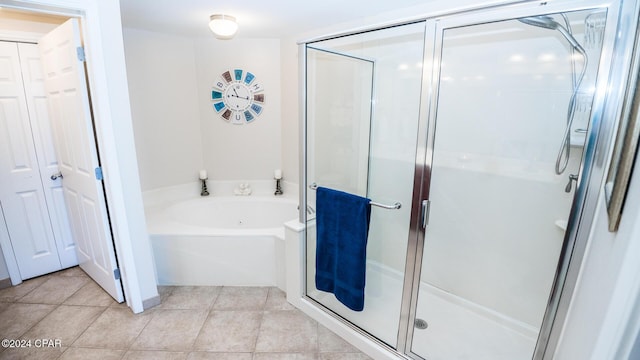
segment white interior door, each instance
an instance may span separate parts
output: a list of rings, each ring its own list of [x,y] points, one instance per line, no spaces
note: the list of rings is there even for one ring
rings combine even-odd
[[[50,220],[62,269],[78,265],[75,246],[72,235],[64,200],[61,179],[52,179],[51,175],[58,172],[58,166],[49,116],[41,62],[39,50],[36,44],[17,43],[20,59],[24,89],[33,137],[33,141],[38,159],[41,180],[49,214]]]
[[[123,301],[123,293],[117,270],[115,254],[108,218],[102,181],[97,179],[96,171],[99,163],[83,62],[78,59],[77,50],[81,45],[81,41],[78,19],[71,19],[42,38],[39,45],[43,63],[45,82],[60,172],[63,174],[62,185],[72,231],[75,240],[78,259],[81,268],[118,301]]]
[[[25,279],[62,269],[50,221],[29,121],[29,116],[24,92],[17,43],[0,42],[0,200],[13,247],[21,278]]]

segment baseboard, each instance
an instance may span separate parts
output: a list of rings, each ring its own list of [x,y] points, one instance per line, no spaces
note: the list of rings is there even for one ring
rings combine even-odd
[[[3,289],[8,288],[12,286],[12,283],[10,278],[6,278],[4,279],[0,279],[0,289]]]
[[[151,298],[144,300],[143,301],[143,311],[147,310],[160,304],[161,302],[161,297],[158,295]]]

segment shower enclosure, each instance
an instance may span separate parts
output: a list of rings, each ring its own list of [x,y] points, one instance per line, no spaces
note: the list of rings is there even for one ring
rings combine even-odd
[[[629,60],[621,49],[632,47],[632,35],[615,39],[616,32],[633,34],[623,14],[631,12],[629,3],[589,1],[560,1],[552,3],[521,3],[421,19],[381,28],[317,39],[303,43],[305,132],[301,201],[314,210],[316,184],[370,198],[383,207],[372,207],[368,243],[364,310],[356,313],[343,305],[331,294],[315,289],[315,213],[301,210],[301,221],[306,224],[306,298],[390,351],[421,359],[551,359],[583,252],[604,166],[593,158],[599,146],[608,146],[622,94],[607,89],[612,84],[625,82],[624,69]]]

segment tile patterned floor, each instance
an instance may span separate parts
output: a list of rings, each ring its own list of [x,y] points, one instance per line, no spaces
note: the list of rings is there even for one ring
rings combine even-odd
[[[18,339],[31,340],[31,348],[0,348],[0,359],[84,359],[117,360],[121,359],[186,360],[360,360],[371,359],[286,302],[285,293],[274,287],[159,287],[162,304],[135,316],[126,305],[117,303],[79,269],[76,267],[26,281],[17,286],[0,290],[0,339]],[[59,342],[59,346],[42,347],[43,339]]]

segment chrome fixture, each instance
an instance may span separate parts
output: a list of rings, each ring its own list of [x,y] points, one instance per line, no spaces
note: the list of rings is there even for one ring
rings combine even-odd
[[[282,170],[280,169],[275,169],[274,172],[274,178],[276,181],[276,189],[274,195],[282,195],[283,193],[281,186],[282,174]]]
[[[203,178],[205,179],[200,179],[201,181],[201,196],[206,196],[210,195],[210,194],[207,189],[207,187],[206,180],[209,178]]]
[[[428,324],[424,319],[416,318],[414,322],[414,324],[415,328],[420,329],[427,329],[428,325]]]
[[[574,174],[570,174],[569,176],[569,180],[565,188],[565,192],[567,193],[571,192],[572,186],[573,181],[576,181],[577,184],[578,176],[579,175]]]
[[[400,209],[402,205],[400,202],[396,202],[392,205],[388,205],[379,203],[377,202],[372,201],[370,202],[371,206],[374,206],[386,209]],[[307,187],[312,190],[316,190],[318,186],[317,185],[316,183],[313,183]]]
[[[555,165],[555,172],[559,175],[565,171],[569,161],[570,153],[570,131],[574,118],[576,110],[576,100],[577,94],[586,73],[588,61],[588,57],[584,49],[575,38],[572,33],[569,20],[565,14],[561,14],[564,20],[566,27],[563,26],[551,17],[545,15],[528,17],[517,19],[523,23],[529,25],[551,30],[556,30],[568,41],[572,48],[572,52],[571,61],[573,70],[572,77],[573,92],[570,99],[567,114],[567,124],[565,129]],[[574,51],[579,52],[584,59],[584,63],[580,73],[576,80]]]
[[[521,22],[528,25],[534,26],[551,30],[555,30],[559,31],[568,42],[575,48],[585,56],[584,53],[585,51],[572,34],[570,30],[569,24],[567,18],[565,17],[565,22],[567,25],[567,29],[553,19],[551,16],[541,15],[543,16],[534,16],[517,19]],[[565,16],[567,15],[561,14]]]

